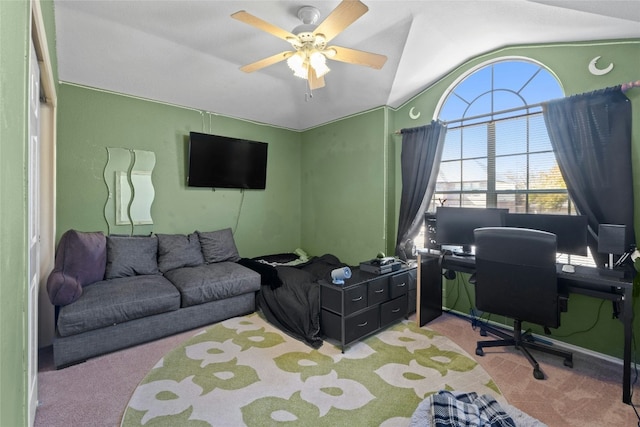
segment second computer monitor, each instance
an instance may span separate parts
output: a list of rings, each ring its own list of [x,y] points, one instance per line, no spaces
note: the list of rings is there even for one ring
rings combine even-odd
[[[557,252],[561,253],[585,256],[588,256],[587,245],[587,217],[580,215],[544,214],[524,214],[510,213],[505,216],[505,226],[512,227],[526,228],[546,231],[557,235]]]

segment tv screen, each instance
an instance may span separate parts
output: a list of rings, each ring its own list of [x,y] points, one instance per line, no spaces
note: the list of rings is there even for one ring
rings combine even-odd
[[[587,229],[587,217],[582,215],[540,214],[508,213],[505,219],[505,226],[512,227],[526,228],[544,231],[552,233],[557,236],[557,251],[558,253],[588,256]]]
[[[438,207],[436,211],[436,241],[440,245],[462,246],[463,252],[470,253],[471,247],[474,243],[474,229],[485,227],[498,227],[504,225],[504,218],[508,211],[507,209],[493,208],[481,208],[445,207]]]
[[[190,132],[189,145],[189,159],[187,185],[193,187],[230,188],[247,189],[266,189],[266,175],[268,144],[254,141],[194,132]]]

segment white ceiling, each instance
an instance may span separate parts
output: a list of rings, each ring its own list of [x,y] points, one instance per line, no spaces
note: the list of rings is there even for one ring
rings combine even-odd
[[[510,45],[552,42],[569,42],[629,38],[640,38],[640,0],[615,1],[577,0],[447,0],[403,1],[363,0],[370,10],[333,40],[332,44],[386,55],[389,59],[381,70],[333,61],[328,62],[331,72],[325,76],[326,87],[313,91],[309,98],[306,81],[294,77],[284,61],[248,75],[238,69],[242,66],[291,48],[286,42],[230,17],[231,13],[242,10],[289,31],[301,23],[297,16],[298,8],[311,4],[321,11],[321,21],[339,4],[338,0],[267,1],[151,0],[55,0],[56,37],[59,78],[63,81],[287,128],[301,130],[384,105],[398,107],[463,62],[480,54]]]

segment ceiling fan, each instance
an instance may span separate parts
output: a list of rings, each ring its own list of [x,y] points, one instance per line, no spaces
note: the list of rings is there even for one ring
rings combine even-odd
[[[235,19],[248,24],[290,43],[294,51],[284,51],[242,67],[241,70],[249,73],[285,60],[296,76],[308,80],[310,90],[325,87],[324,75],[330,71],[326,63],[328,59],[380,69],[387,60],[386,56],[368,52],[336,46],[327,46],[329,42],[368,11],[368,7],[358,0],[343,0],[319,25],[315,25],[320,16],[319,10],[312,6],[304,6],[299,9],[298,16],[304,23],[295,28],[290,32],[269,23],[242,10],[230,15]]]

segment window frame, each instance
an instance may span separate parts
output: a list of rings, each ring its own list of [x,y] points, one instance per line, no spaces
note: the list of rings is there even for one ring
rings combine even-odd
[[[428,205],[427,212],[434,212],[438,205],[473,207],[473,204],[465,203],[465,196],[484,196],[484,204],[477,207],[508,207],[510,212],[531,213],[531,195],[560,195],[567,210],[537,211],[541,213],[555,213],[563,215],[576,215],[575,208],[562,178],[563,187],[531,188],[531,156],[537,154],[553,154],[553,147],[543,150],[532,150],[530,129],[532,119],[538,119],[545,130],[541,104],[549,99],[528,103],[523,93],[540,73],[545,73],[544,78],[552,77],[558,87],[553,89],[559,93],[551,98],[564,96],[564,91],[560,82],[556,75],[542,64],[529,58],[521,57],[504,57],[484,62],[471,69],[454,81],[440,99],[435,111],[435,117],[448,124],[448,137],[450,131],[460,129],[461,134],[465,129],[470,129],[474,126],[485,125],[487,132],[487,143],[485,156],[465,157],[463,149],[464,137],[460,135],[459,157],[440,161],[437,181],[433,195]],[[519,119],[526,119],[525,125],[527,129],[525,151],[506,154],[497,154],[496,126],[500,123]],[[524,189],[498,189],[496,166],[497,160],[512,156],[526,156],[526,184]],[[519,88],[499,88],[495,75],[495,67],[503,63],[515,61],[538,67]],[[465,189],[465,183],[470,183],[464,180],[464,161],[486,159],[487,169],[485,189]],[[490,86],[487,90],[479,91],[473,99],[464,99],[456,90],[473,75],[490,67]],[[449,163],[459,162],[460,171],[456,189],[443,190],[440,172],[441,165]],[[520,100],[523,105],[499,110],[495,110],[494,95],[499,92],[504,92]],[[461,117],[449,120],[441,115],[447,106],[448,101],[455,98],[467,104]],[[491,111],[480,114],[465,116],[473,108],[473,103],[486,96],[490,96]],[[559,254],[558,261],[569,262],[576,261],[583,264],[593,264],[592,256],[581,257],[573,255]],[[515,197],[524,196],[523,210],[516,204],[512,207],[500,202],[500,196],[511,196]],[[419,242],[425,241],[424,246],[429,247],[425,239],[418,237]],[[421,234],[426,232],[422,226]]]

